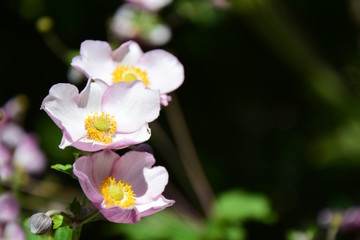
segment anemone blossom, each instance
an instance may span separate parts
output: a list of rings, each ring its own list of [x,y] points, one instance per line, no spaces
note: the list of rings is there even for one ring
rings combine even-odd
[[[109,150],[105,150],[88,156],[83,156],[77,159],[73,166],[73,173],[77,176],[83,190],[87,197],[101,213],[107,219],[112,222],[123,223],[137,223],[142,217],[150,215],[172,205],[175,201],[166,199],[162,194],[168,181],[168,174],[165,168],[160,166],[153,167],[155,160],[152,154],[145,152],[130,151],[121,156]]]
[[[171,99],[167,94],[175,90],[183,83],[184,77],[184,70],[183,66],[175,56],[166,51],[158,49],[144,53],[138,44],[133,41],[126,42],[112,52],[111,46],[107,42],[103,41],[86,40],[81,45],[80,50],[80,54],[72,59],[71,65],[85,74],[88,78],[101,79],[110,85],[114,83],[123,82],[131,82],[136,80],[140,80],[145,84],[147,88],[160,91],[162,105],[166,106]]]
[[[41,108],[50,116],[55,123],[63,131],[63,137],[59,147],[64,148],[68,146],[72,146],[84,151],[96,151],[107,148],[114,149],[119,149],[143,142],[149,139],[151,133],[148,124],[159,116],[160,106],[159,92],[147,89],[143,83],[139,81],[135,81],[130,83],[122,82],[109,86],[104,82],[100,80],[89,80],[87,86],[80,94],[74,85],[68,84],[56,84],[50,89],[49,94],[43,101]]]

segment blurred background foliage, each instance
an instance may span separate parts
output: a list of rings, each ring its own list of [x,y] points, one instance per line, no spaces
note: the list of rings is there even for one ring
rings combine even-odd
[[[176,93],[205,173],[217,198],[213,210],[205,222],[189,220],[181,206],[183,202],[194,207],[187,211],[196,219],[202,216],[200,205],[191,191],[183,172],[167,161],[159,148],[157,126],[153,127],[153,139],[149,143],[153,146],[157,164],[167,166],[170,173],[170,189],[166,196],[176,200],[175,211],[165,211],[144,219],[140,224],[127,226],[98,222],[84,226],[83,239],[93,237],[113,239],[119,236],[137,239],[242,239],[312,239],[312,227],[317,225],[317,215],[323,208],[346,208],[360,204],[360,57],[359,52],[360,0],[313,1],[293,0],[232,0],[229,9],[216,8],[209,0],[176,0],[171,4],[159,13],[172,29],[172,41],[161,47],[175,54],[184,65],[186,74],[185,82]],[[103,1],[97,0],[78,1],[64,0],[5,0],[0,3],[1,45],[0,64],[1,87],[0,101],[4,103],[15,94],[25,94],[30,101],[25,124],[26,129],[37,133],[50,164],[74,162],[73,149],[62,150],[58,149],[62,133],[39,108],[53,83],[68,82],[69,62],[85,39],[109,40],[108,21],[122,2],[114,0]],[[51,182],[76,188],[78,183],[49,169],[41,178]],[[27,195],[22,201],[23,208],[29,212],[50,207],[41,196],[35,201]],[[37,30],[38,19],[44,16],[51,17],[52,31],[43,33]],[[158,120],[167,133],[171,132],[166,109]],[[292,229],[301,231],[309,238],[300,238]],[[57,193],[67,201],[71,201],[71,195]],[[352,239],[354,235],[343,234],[338,239]],[[47,187],[55,193],[58,185]],[[150,46],[142,44],[143,50],[151,50]]]

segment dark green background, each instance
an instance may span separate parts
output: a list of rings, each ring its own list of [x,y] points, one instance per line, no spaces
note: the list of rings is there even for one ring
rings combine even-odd
[[[357,205],[360,200],[360,135],[349,126],[350,143],[356,146],[350,150],[337,144],[337,132],[355,122],[360,122],[360,101],[358,83],[360,74],[359,41],[359,24],[356,20],[350,1],[314,1],[293,0],[279,1],[284,23],[301,35],[299,41],[330,69],[336,72],[340,84],[345,90],[346,99],[340,97],[341,104],[335,106],[321,97],[296,66],[308,65],[297,56],[298,51],[286,42],[280,45],[280,50],[272,47],[285,40],[275,29],[265,27],[267,18],[255,11],[244,15],[235,9],[219,12],[209,19],[199,11],[198,19],[177,16],[173,29],[173,40],[162,48],[174,53],[184,65],[186,76],[184,84],[176,92],[207,176],[215,192],[220,193],[237,187],[265,194],[270,200],[274,210],[278,215],[278,221],[270,225],[251,223],[247,225],[248,239],[283,239],[288,229],[304,229],[316,223],[317,213],[325,207],[347,207]],[[66,73],[68,66],[51,52],[34,26],[37,18],[43,15],[51,16],[55,23],[54,30],[61,40],[72,49],[78,49],[82,41],[88,39],[106,40],[106,24],[121,2],[93,0],[84,1],[58,0],[17,1],[0,2],[0,75],[1,79],[0,102],[4,103],[8,99],[18,93],[26,94],[30,100],[30,106],[25,125],[29,131],[39,131],[43,123],[52,124],[44,112],[39,110],[41,102],[53,84],[67,81]],[[160,12],[165,17],[176,8],[172,5]],[[161,113],[159,121],[167,129],[165,114]],[[290,62],[278,52],[284,52],[297,63]],[[167,165],[159,157],[158,164]],[[52,141],[57,145],[61,138],[57,138]],[[261,32],[268,29],[267,38]],[[172,179],[177,184],[182,179]],[[144,45],[145,50],[152,49]]]

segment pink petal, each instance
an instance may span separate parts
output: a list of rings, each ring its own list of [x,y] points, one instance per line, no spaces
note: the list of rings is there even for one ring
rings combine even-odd
[[[100,187],[102,183],[107,177],[112,176],[111,172],[114,165],[119,158],[120,158],[119,155],[114,152],[110,150],[103,150],[105,151],[98,152],[91,155],[92,161],[93,159],[94,167],[93,172],[94,182],[96,186]]]
[[[23,136],[25,133],[25,132],[21,126],[13,122],[10,122],[5,124],[1,127],[0,134],[0,141],[8,147],[10,148],[14,148],[18,145],[20,140]]]
[[[49,92],[49,95],[43,100],[41,108],[46,112],[59,128],[63,130],[65,137],[71,137],[67,140],[75,141],[81,138],[85,137],[86,133],[84,127],[84,113],[80,111],[77,105],[78,97],[79,96],[78,89],[74,85],[68,84],[60,84],[53,85]]]
[[[94,203],[100,203],[103,201],[103,197],[99,191],[99,186],[96,185],[94,178],[94,163],[91,157],[89,156],[83,156],[79,158],[78,158],[73,165],[73,172],[75,176],[77,176],[78,179],[82,189],[89,200]]]
[[[98,79],[89,79],[87,84],[83,91],[79,94],[78,101],[78,106],[82,108],[85,108],[87,112],[101,112],[101,100],[103,95],[105,91],[109,86],[103,81]]]
[[[118,65],[135,65],[136,63],[140,58],[143,54],[143,52],[139,45],[136,42],[132,41],[128,41],[124,43],[123,43],[120,47],[113,51],[112,56],[113,60],[118,63],[116,64]]]
[[[60,147],[63,148],[70,145],[78,149],[83,151],[94,152],[99,150],[108,149],[121,149],[147,141],[151,137],[150,130],[147,124],[137,131],[130,133],[116,133],[113,137],[113,142],[110,144],[104,144],[100,142],[95,142],[84,139],[84,138],[74,142],[69,142],[63,137],[62,143]]]
[[[7,101],[3,107],[3,113],[9,121],[10,120],[16,120],[14,121],[21,120],[21,119],[26,110],[27,101],[28,101],[27,97],[22,95],[18,95],[14,97]]]
[[[19,205],[17,200],[13,195],[9,193],[5,193],[0,196],[0,222],[4,222],[11,221],[15,220],[17,216],[19,213]]]
[[[69,145],[69,142],[65,141],[63,141],[63,145],[61,145],[61,147],[72,146],[82,151],[93,152],[109,148],[110,150],[110,145],[106,145],[101,143],[90,141],[85,140],[83,139],[79,139],[78,141],[72,142]]]
[[[19,223],[18,223],[14,221],[6,223],[5,228],[3,234],[3,236],[5,240],[9,239],[23,240],[25,239],[25,235],[24,231]]]
[[[137,131],[147,123],[153,121],[159,116],[160,106],[160,98],[158,92],[146,88],[144,84],[140,81],[134,81],[130,83],[120,82],[112,85],[105,91],[102,102],[103,111],[114,115],[118,125],[117,128],[117,132],[126,133]]]
[[[146,124],[138,130],[134,132],[128,133],[116,133],[114,137],[113,142],[109,147],[109,148],[116,149],[120,149],[141,143],[145,142],[149,139],[151,135],[151,131],[148,125],[149,124]]]
[[[147,216],[162,210],[166,208],[167,207],[172,206],[175,202],[176,201],[166,199],[161,195],[155,200],[146,204],[136,204],[136,207],[139,212],[141,217]]]
[[[0,168],[10,163],[11,157],[11,155],[10,150],[1,143],[0,144]]]
[[[7,164],[1,167],[0,168],[0,180],[5,181],[9,181],[12,176],[13,176],[14,172],[13,165],[11,164]]]
[[[160,94],[160,99],[161,105],[166,107],[166,105],[167,107],[169,103],[172,99],[171,96],[168,95],[163,93],[164,94]]]
[[[133,192],[135,193],[137,198],[140,196],[144,195],[148,188],[148,184],[144,176],[144,168],[150,168],[155,162],[153,155],[145,152],[130,151],[123,155],[114,165],[111,174],[118,180],[129,183],[132,187]]]
[[[155,199],[160,195],[161,195],[165,188],[168,182],[168,174],[165,168],[160,166],[156,166],[158,167],[149,168],[145,168],[144,167],[143,172],[146,182],[148,186],[147,192],[140,196],[137,196],[136,200],[136,204],[145,204],[151,202]]]
[[[176,89],[183,83],[184,79],[184,70],[183,66],[175,56],[163,50],[157,49],[159,50],[153,50],[145,53],[139,61],[136,66],[146,71],[148,75],[149,81],[149,88],[156,90],[160,90],[160,93],[168,93]]]
[[[136,208],[130,209],[123,209],[119,207],[117,207],[105,208],[100,206],[96,206],[106,219],[112,222],[121,223],[135,223],[140,221],[140,217],[138,212]]]
[[[13,156],[15,165],[21,166],[23,168],[28,172],[30,173],[37,174],[43,172],[46,166],[46,162],[45,157],[43,153],[40,149],[37,142],[35,137],[29,134],[26,134],[21,140],[18,146],[15,150]]]
[[[73,58],[71,65],[85,74],[89,78],[98,78],[103,80],[109,84],[111,84],[112,80],[111,74],[115,68],[114,64],[112,60],[111,55],[112,50],[110,45],[107,42],[103,41],[86,40],[81,44],[80,51],[80,55]]]

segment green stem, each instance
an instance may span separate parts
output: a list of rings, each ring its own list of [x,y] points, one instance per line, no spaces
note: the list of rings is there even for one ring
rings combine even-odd
[[[94,221],[92,220],[98,216],[100,212],[98,211],[97,211],[93,212],[93,213],[89,215],[81,221],[81,225],[88,223],[92,221]]]
[[[213,192],[202,167],[194,145],[188,128],[186,123],[185,118],[181,110],[180,104],[175,94],[172,94],[172,100],[170,106],[165,109],[165,113],[167,117],[171,131],[172,131],[176,144],[179,150],[181,160],[182,160],[185,170],[198,198],[202,208],[205,214],[209,216],[210,211],[214,198]]]
[[[79,240],[80,238],[81,231],[82,225],[83,224],[78,224],[75,222],[74,224],[73,222],[72,233],[72,240]]]
[[[326,240],[334,240],[336,239],[337,231],[338,233],[338,228],[332,228],[330,227],[327,232]]]
[[[75,221],[73,224],[72,229],[72,240],[79,240],[80,238],[82,227],[83,225],[92,221],[95,217],[99,215],[100,212],[98,211],[96,211],[94,212],[86,217],[87,218],[82,219],[79,223]]]

